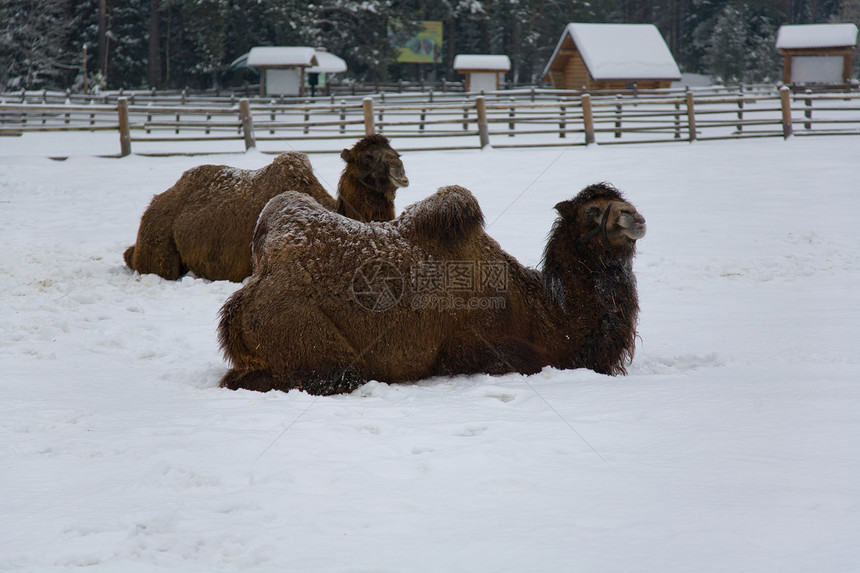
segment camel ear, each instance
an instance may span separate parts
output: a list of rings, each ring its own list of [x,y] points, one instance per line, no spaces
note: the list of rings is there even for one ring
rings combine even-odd
[[[574,208],[573,201],[568,200],[557,203],[554,208],[564,219],[570,220],[575,219],[576,209]]]
[[[350,161],[350,150],[348,149],[343,149],[340,156],[345,162],[349,163]]]

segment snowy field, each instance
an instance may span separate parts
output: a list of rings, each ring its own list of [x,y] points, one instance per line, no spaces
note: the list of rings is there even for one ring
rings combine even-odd
[[[185,169],[206,162],[256,169],[273,158],[258,152],[196,157],[100,159],[98,136],[36,136],[0,140],[0,570],[53,572],[84,568],[96,572],[204,571],[317,572],[851,572],[860,570],[860,229],[860,137],[829,137],[580,148],[407,153],[402,156],[412,185],[397,196],[397,212],[443,185],[460,184],[475,192],[485,212],[488,232],[524,264],[537,265],[557,203],[595,181],[611,181],[643,212],[649,224],[635,263],[642,307],[636,356],[626,378],[548,369],[538,374],[430,379],[407,387],[371,382],[350,395],[315,397],[299,392],[262,394],[216,387],[226,369],[215,336],[218,309],[238,285],[187,277],[174,283],[126,270],[121,253],[135,238],[140,217],[152,195],[167,189]],[[335,153],[310,156],[319,178],[333,191],[343,164]],[[117,153],[116,134],[105,142],[106,153]]]

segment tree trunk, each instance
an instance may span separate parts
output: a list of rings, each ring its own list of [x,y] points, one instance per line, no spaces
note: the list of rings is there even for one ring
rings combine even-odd
[[[107,77],[107,9],[106,0],[99,0],[98,5],[98,33],[97,56],[97,67],[103,77]]]
[[[447,44],[446,77],[452,79],[456,77],[453,68],[453,61],[456,54],[455,39],[455,18],[450,18],[447,22],[445,32],[446,37],[444,40]]]
[[[162,88],[161,73],[160,40],[160,25],[159,0],[150,0],[149,40],[148,41],[148,60],[147,77],[149,88]]]

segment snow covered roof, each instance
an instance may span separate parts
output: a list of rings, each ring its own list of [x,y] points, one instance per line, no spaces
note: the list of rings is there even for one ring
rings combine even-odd
[[[857,42],[858,30],[857,26],[852,23],[834,24],[786,25],[780,27],[777,35],[776,48],[781,49],[822,48],[855,46]]]
[[[480,70],[506,72],[511,68],[510,58],[506,55],[488,55],[466,54],[459,54],[454,58],[453,67],[456,70]]]
[[[652,24],[598,24],[570,23],[566,27],[544,72],[544,76],[548,73],[565,40],[569,36],[583,59],[591,77],[597,80],[624,79],[680,79],[680,71],[659,30]]]
[[[248,54],[247,65],[254,67],[309,67],[317,64],[316,53],[315,49],[311,47],[256,46],[252,48]]]
[[[345,72],[347,69],[347,64],[343,59],[320,48],[315,48],[314,56],[317,63],[306,69],[310,73],[334,73]],[[279,53],[267,53],[268,49],[260,52],[260,48],[252,48],[252,52],[256,50],[255,55],[255,59],[266,63],[249,64],[251,53],[247,53],[235,59],[231,64],[231,69],[242,68],[254,68],[254,65],[267,67],[276,66],[305,65],[307,64],[287,64],[281,63],[287,59],[280,57]],[[292,50],[292,48],[283,48],[273,47],[274,49],[279,50],[285,49]],[[280,62],[275,64],[269,63],[273,61]],[[307,48],[301,48],[302,51]]]
[[[341,58],[324,50],[316,49],[315,56],[318,64],[311,67],[306,70],[311,73],[317,73],[321,72],[330,73],[334,73],[345,72],[347,69],[347,63]]]

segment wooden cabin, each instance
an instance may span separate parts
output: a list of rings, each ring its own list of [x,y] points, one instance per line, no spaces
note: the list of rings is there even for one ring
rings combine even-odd
[[[857,43],[858,29],[854,23],[840,23],[836,24],[786,25],[779,27],[776,45],[784,59],[782,82],[787,85],[846,85],[850,83],[852,58]]]
[[[284,95],[293,96],[303,96],[306,82],[305,75],[307,68],[318,65],[314,47],[257,46],[251,49],[248,54],[246,64],[260,72],[260,96]]]
[[[465,76],[465,92],[471,92],[492,91],[502,89],[504,74],[510,70],[511,66],[510,57],[502,55],[458,54],[454,59],[453,66],[455,71]]]
[[[653,24],[608,24],[570,23],[566,27],[542,75],[555,89],[592,90],[661,89],[670,87],[672,82],[681,79],[680,71],[659,30]]]

